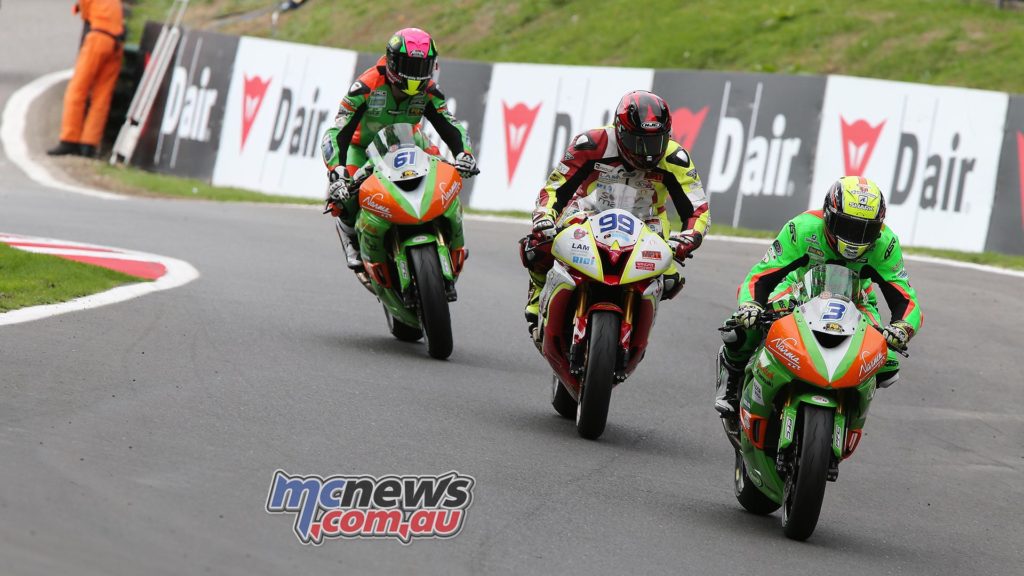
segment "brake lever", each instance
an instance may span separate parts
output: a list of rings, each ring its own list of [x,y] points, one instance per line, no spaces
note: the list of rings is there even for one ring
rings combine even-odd
[[[893,347],[887,343],[887,348],[906,358],[910,358],[910,357],[909,353],[905,350],[901,350],[894,347]]]

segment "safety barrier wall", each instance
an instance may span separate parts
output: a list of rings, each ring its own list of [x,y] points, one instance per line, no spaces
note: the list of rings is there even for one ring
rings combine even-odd
[[[464,202],[476,209],[531,211],[536,194],[575,133],[608,123],[619,97],[630,89],[650,89],[666,98],[673,110],[673,136],[691,152],[710,197],[713,223],[773,231],[799,211],[819,207],[828,184],[843,173],[874,178],[887,194],[889,222],[906,245],[975,251],[990,250],[1024,254],[1024,97],[995,92],[838,76],[799,76],[650,69],[466,62],[442,59],[437,78],[456,116],[470,131],[482,171],[464,190]],[[358,73],[376,63],[380,55],[254,38],[188,31],[183,37],[133,162],[146,169],[209,180],[215,184],[299,197],[323,197],[325,182],[319,139],[333,120],[339,101]],[[148,25],[141,50],[151,49],[158,27]]]

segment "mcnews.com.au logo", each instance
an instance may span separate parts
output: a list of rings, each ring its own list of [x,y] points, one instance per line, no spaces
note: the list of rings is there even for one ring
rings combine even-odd
[[[317,545],[330,538],[394,538],[406,545],[416,538],[452,538],[461,531],[472,499],[473,477],[453,471],[437,476],[418,475],[410,476],[333,476],[325,478],[316,475],[293,476],[282,470],[277,470],[271,482],[266,507],[267,512],[273,514],[293,514],[295,518],[293,530],[301,543]]]

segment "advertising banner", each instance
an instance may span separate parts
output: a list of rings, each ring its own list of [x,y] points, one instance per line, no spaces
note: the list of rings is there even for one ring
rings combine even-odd
[[[809,199],[814,153],[818,135],[818,121],[825,90],[825,78],[691,71],[655,71],[653,91],[666,99],[673,111],[673,132],[675,139],[690,151],[709,196],[712,223],[768,230],[778,229],[789,219],[806,208]]]
[[[817,209],[829,184],[841,175],[860,175],[874,180],[882,187],[888,205],[886,220],[906,245],[973,251],[983,251],[987,237],[1008,103],[1008,94],[958,88],[923,85],[839,76],[828,77],[815,169],[814,194],[808,206]]]
[[[334,120],[340,100],[351,86],[357,55],[351,51],[243,37],[239,44],[227,101],[224,125],[213,178],[213,185],[240,187],[281,195],[323,198],[327,180],[320,145],[322,135]]]
[[[1007,253],[1024,254],[1024,96],[1017,95],[1010,98],[995,193],[993,208],[985,250]]]
[[[212,176],[222,129],[226,101],[238,44],[238,37],[186,29],[156,98],[145,132],[136,149],[131,163],[146,170],[167,173],[209,181]],[[159,30],[158,26],[147,27],[145,38],[148,45],[154,42]]]
[[[573,136],[585,130],[609,124],[618,101],[626,92],[636,89],[650,89],[654,73],[652,69],[609,68],[518,64],[497,64],[493,66],[480,146],[480,168],[470,206],[477,209],[530,211],[552,168],[563,154]]]
[[[486,63],[445,59],[441,57],[435,79],[439,88],[446,97],[449,109],[467,130],[474,148],[475,155],[480,159],[482,148],[482,132],[486,105],[491,77],[491,65]],[[429,121],[423,121],[424,132],[442,151],[449,160],[453,160],[446,146],[430,125]],[[460,194],[464,205],[468,205],[471,200],[475,183],[478,178],[465,179],[465,184]]]

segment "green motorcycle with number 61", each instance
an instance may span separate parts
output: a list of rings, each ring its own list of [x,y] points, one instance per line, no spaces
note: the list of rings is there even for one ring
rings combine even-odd
[[[383,305],[390,332],[400,340],[413,342],[425,337],[429,355],[439,359],[448,358],[453,348],[449,303],[457,298],[455,285],[468,253],[464,245],[462,207],[458,196],[464,182],[455,167],[423,150],[430,145],[413,125],[400,123],[385,127],[376,136],[367,149],[373,172],[359,184],[359,214],[355,224],[361,254],[369,279],[369,287]]]

